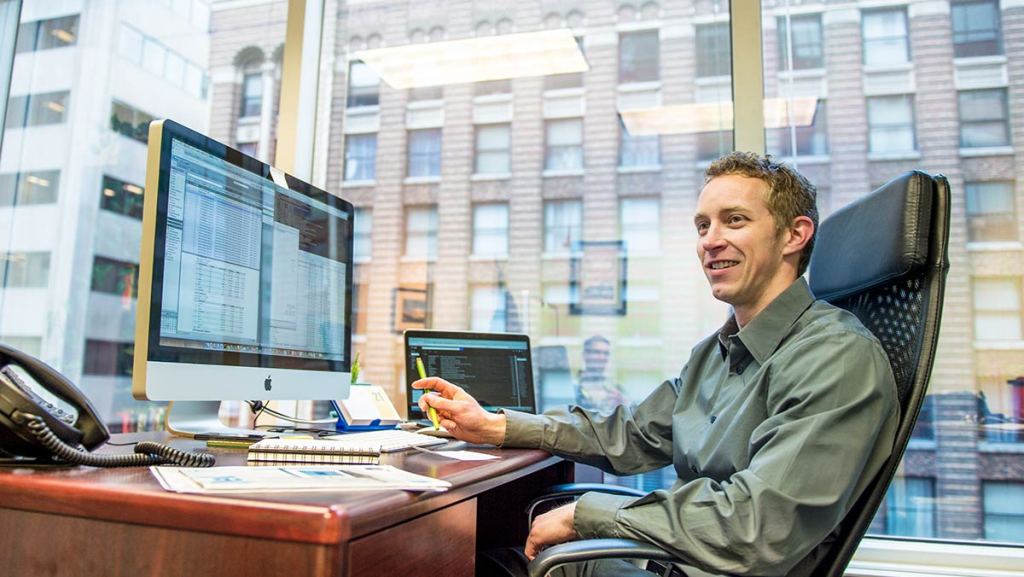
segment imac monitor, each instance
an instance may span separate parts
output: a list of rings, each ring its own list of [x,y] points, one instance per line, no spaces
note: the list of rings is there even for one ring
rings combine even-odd
[[[150,125],[132,390],[136,399],[194,401],[347,398],[350,379],[353,205],[171,120],[160,120]]]

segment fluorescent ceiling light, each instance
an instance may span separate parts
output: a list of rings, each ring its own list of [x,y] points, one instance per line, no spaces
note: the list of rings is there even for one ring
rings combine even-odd
[[[716,131],[733,129],[733,103],[729,101],[675,105],[620,111],[623,122],[631,136],[641,136],[665,134],[685,134]],[[764,106],[765,128],[783,128],[791,126],[809,126],[813,123],[817,102],[817,97],[787,99],[779,98],[765,99]]]
[[[38,186],[45,187],[49,187],[50,181],[46,179],[33,175],[26,176],[26,181],[31,184]]]
[[[589,67],[570,29],[555,30],[495,36],[358,51],[352,56],[366,63],[389,86],[396,89],[447,85],[534,76],[539,76],[587,71]]]
[[[123,186],[124,189],[133,194],[140,195],[144,192],[142,188],[136,185],[126,183]]]
[[[51,31],[51,34],[63,42],[67,44],[74,42],[75,36],[70,32],[63,29],[56,29]]]

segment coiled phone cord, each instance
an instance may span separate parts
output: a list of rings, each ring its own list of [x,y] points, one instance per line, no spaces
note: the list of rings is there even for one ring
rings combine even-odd
[[[185,452],[159,443],[145,441],[137,443],[134,448],[135,454],[129,455],[96,455],[71,446],[56,436],[40,416],[29,414],[23,414],[32,433],[52,454],[61,460],[73,464],[100,467],[125,467],[170,464],[187,467],[209,467],[215,464],[215,456],[208,453]]]

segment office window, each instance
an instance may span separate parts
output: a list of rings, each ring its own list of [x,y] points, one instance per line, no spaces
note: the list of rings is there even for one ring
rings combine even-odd
[[[101,209],[109,211],[136,219],[141,221],[143,214],[143,202],[144,188],[138,185],[126,182],[104,174],[102,181]]]
[[[128,342],[117,342],[88,339],[85,343],[83,374],[90,376],[115,376],[128,377],[132,376],[134,353],[134,343]]]
[[[733,150],[733,130],[723,130],[721,131],[699,133],[696,135],[697,145],[697,160],[702,161],[711,161]]]
[[[781,17],[777,19],[778,36],[779,70],[798,70],[823,68],[823,60],[821,14],[792,15],[789,19],[792,25],[792,36],[788,35],[787,17]],[[788,59],[791,50],[793,61],[791,67]]]
[[[443,99],[443,86],[429,86],[427,87],[415,87],[409,89],[409,101],[422,101],[439,100]]]
[[[974,278],[973,283],[973,290],[975,341],[1022,341],[1021,288],[1020,278],[1014,277],[992,277],[990,278]]]
[[[656,81],[660,79],[659,63],[660,59],[659,35],[658,30],[645,30],[641,31],[621,33],[619,39],[619,84],[641,82]]]
[[[96,255],[94,259],[92,273],[91,290],[99,292],[118,295],[127,298],[133,298],[137,297],[138,264],[108,258]]]
[[[824,100],[819,100],[816,106],[811,125],[773,129],[769,130],[774,133],[777,144],[769,139],[769,153],[783,157],[794,157],[793,148],[794,140],[796,145],[796,156],[819,156],[828,154],[828,138],[826,104]]]
[[[158,76],[163,76],[164,72],[164,68],[167,51],[166,47],[161,43],[155,39],[150,37],[145,37],[143,42],[142,63],[142,67],[151,73]]]
[[[47,170],[16,173],[0,174],[0,207],[19,206],[42,204],[48,204],[56,202],[60,181],[60,170]]]
[[[257,117],[261,116],[262,104],[263,80],[261,71],[244,73],[241,92],[242,96],[239,111],[239,117]]]
[[[911,152],[916,150],[916,141],[914,129],[914,116],[912,95],[898,95],[873,97],[867,98],[869,141],[869,151],[875,153],[892,153]]]
[[[986,540],[1015,543],[1024,543],[1024,483],[1018,482],[1008,482],[986,481],[983,484],[984,515],[984,536]]]
[[[906,12],[904,8],[887,9],[864,11],[862,17],[863,53],[863,62],[865,66],[880,67],[889,66],[907,63],[910,59]]]
[[[64,91],[60,92],[42,93],[11,97],[8,101],[5,126],[8,129],[63,123],[66,117],[66,109],[70,92]]]
[[[480,125],[476,126],[476,142],[475,173],[480,174],[507,174],[511,173],[510,158],[511,134],[511,124]]]
[[[570,171],[583,169],[583,122],[581,118],[572,118],[568,119],[548,120],[545,124],[546,142],[545,169],[556,171]]]
[[[897,477],[890,486],[886,496],[886,533],[892,535],[929,538],[936,535],[935,495],[935,482],[933,478],[913,477]]]
[[[628,198],[620,201],[620,238],[625,242],[625,246],[628,253],[653,253],[660,250],[660,203],[658,198]]]
[[[38,51],[75,45],[77,41],[79,14],[56,18],[23,23],[19,27],[17,35],[16,53]]]
[[[115,100],[111,105],[111,130],[144,144],[148,144],[149,124],[155,119],[152,115],[142,112]]]
[[[143,40],[144,37],[142,33],[133,27],[122,22],[120,28],[118,48],[118,53],[136,65],[141,64]]]
[[[660,140],[658,135],[651,135],[635,136],[631,135],[620,117],[619,122],[620,136],[619,165],[623,167],[651,167],[660,165]]]
[[[345,173],[344,180],[349,181],[375,180],[376,176],[377,133],[368,134],[349,134],[345,136]]]
[[[504,288],[496,286],[475,286],[471,288],[470,301],[470,327],[471,331],[496,332],[506,332],[508,324],[508,315],[507,311],[508,301],[507,293]]]
[[[408,177],[424,177],[439,176],[441,171],[441,128],[432,128],[408,131]]]
[[[954,0],[951,5],[951,19],[953,36],[954,54],[957,58],[1003,54],[999,8],[997,0]]]
[[[1010,144],[1010,140],[1006,88],[963,91],[958,92],[958,99],[960,119],[960,145],[965,148],[978,147],[1004,146]]]
[[[1009,181],[1001,182],[965,182],[968,240],[972,242],[1013,241],[1018,239],[1018,222],[1015,208],[1014,183]]]
[[[489,203],[487,204],[480,204],[473,207],[473,254],[483,256],[507,256],[509,242],[508,238],[509,226],[508,203]]]
[[[728,22],[696,25],[696,42],[697,76],[702,77],[727,76],[731,74],[731,37]]]
[[[508,94],[512,92],[510,79],[499,79],[501,80],[483,81],[474,83],[474,95],[479,96],[497,94]]]
[[[545,202],[545,220],[544,224],[545,238],[544,251],[550,253],[564,253],[573,250],[576,243],[582,239],[582,202],[578,200],[558,200]]]
[[[379,88],[380,80],[376,73],[366,64],[361,61],[353,61],[349,68],[349,76],[348,93],[346,102],[348,108],[363,106],[375,106],[379,104]]]
[[[48,286],[48,279],[50,267],[50,252],[13,252],[0,256],[0,287],[7,288],[44,288]]]
[[[435,258],[437,254],[437,237],[438,215],[436,206],[421,206],[419,207],[407,207],[406,212],[406,223],[405,256],[415,258]]]
[[[372,244],[373,214],[372,209],[366,208],[356,208],[353,223],[353,254],[354,258],[364,260],[370,258],[372,253]]]

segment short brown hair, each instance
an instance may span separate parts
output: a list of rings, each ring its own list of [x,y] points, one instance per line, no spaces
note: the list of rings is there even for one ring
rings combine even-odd
[[[777,230],[781,232],[799,216],[805,216],[811,219],[814,225],[814,232],[801,253],[798,268],[798,275],[803,275],[809,263],[818,228],[819,218],[816,202],[816,188],[802,175],[787,164],[773,160],[770,155],[762,156],[756,153],[735,151],[718,158],[705,171],[705,185],[716,177],[730,175],[739,175],[760,180],[766,183],[768,189],[765,200],[768,209],[774,219]]]

